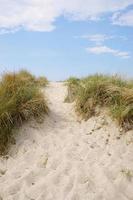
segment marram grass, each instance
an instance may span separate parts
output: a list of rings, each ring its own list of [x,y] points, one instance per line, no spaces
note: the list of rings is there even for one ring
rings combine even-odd
[[[79,84],[79,79],[78,79],[74,77],[70,77],[66,82],[66,84],[68,87],[68,94],[66,98],[65,97],[65,102],[71,103],[72,102],[75,100],[78,88]]]
[[[47,86],[48,85],[48,81],[46,77],[42,76],[40,76],[40,77],[36,79],[36,81],[38,85],[38,86],[43,87]]]
[[[25,121],[32,117],[40,117],[40,115],[44,113],[44,114],[48,112],[48,109],[46,101],[44,98],[44,96],[40,91],[38,85],[37,85],[35,77],[28,72],[23,70],[18,73],[8,73],[4,75],[3,75],[2,79],[0,83],[0,154],[2,154],[7,151],[9,141],[12,134],[12,130],[17,126],[17,127],[21,125],[23,121]]]
[[[105,107],[109,109],[111,116],[118,121],[119,125],[125,129],[126,130],[133,129],[133,82],[131,79],[130,81],[124,80],[117,76],[96,75],[92,76],[89,76],[80,80],[75,78],[67,80],[68,90],[68,95],[65,99],[70,99],[71,94],[73,97],[71,102],[75,100],[76,104],[76,112],[81,115],[84,119],[87,119],[97,114],[97,108],[101,108]]]

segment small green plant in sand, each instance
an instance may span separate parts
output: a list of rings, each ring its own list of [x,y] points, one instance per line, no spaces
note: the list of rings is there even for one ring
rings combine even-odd
[[[22,124],[22,122],[27,120],[32,117],[38,117],[42,114],[48,112],[48,109],[46,101],[43,94],[40,91],[37,84],[36,83],[36,78],[28,72],[24,70],[21,71],[17,73],[8,73],[3,75],[0,84],[0,154],[4,153],[7,149],[10,138],[11,137],[13,128],[18,127]]]
[[[121,171],[122,175],[124,175],[130,182],[132,180],[133,176],[133,170],[127,169],[122,169]]]
[[[92,116],[96,114],[97,114],[97,108],[108,108],[112,117],[118,121],[119,125],[126,129],[126,130],[131,129],[133,128],[133,82],[131,79],[130,81],[124,80],[117,76],[113,76],[101,75],[96,74],[96,75],[86,77],[79,80],[75,83],[76,77],[74,81],[75,82],[68,80],[67,86],[68,84],[68,94],[67,98],[68,100],[71,93],[73,94],[72,102],[73,101],[75,100],[76,104],[76,112],[80,114],[84,119],[87,119]],[[73,93],[73,89],[74,87],[74,91]]]

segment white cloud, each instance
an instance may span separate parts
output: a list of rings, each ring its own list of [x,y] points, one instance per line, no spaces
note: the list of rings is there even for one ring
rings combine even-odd
[[[113,24],[119,25],[122,26],[133,26],[133,10],[129,10],[131,11],[127,11],[126,13],[119,13],[119,12],[113,15],[112,20],[113,20]]]
[[[121,0],[117,1],[113,0],[78,0],[28,0],[0,0],[0,29],[6,30],[11,30],[15,29],[22,28],[26,30],[37,31],[52,31],[55,27],[54,23],[57,18],[61,16],[64,16],[72,20],[96,20],[102,15],[109,12],[116,12],[125,8],[133,3],[133,0]]]
[[[129,58],[130,56],[129,52],[120,51],[115,49],[109,48],[111,47],[103,46],[94,46],[96,47],[91,47],[87,48],[87,52],[94,54],[100,55],[101,54],[111,54],[115,56],[117,56],[123,58]]]
[[[94,34],[92,35],[88,35],[76,36],[73,38],[77,38],[75,39],[80,38],[86,39],[96,44],[97,45],[102,45],[105,41],[115,39],[127,40],[127,37],[125,36],[118,35],[120,36],[116,35],[112,35],[100,34]]]
[[[9,34],[10,33],[14,33],[18,31],[20,29],[18,28],[14,29],[10,29],[12,30],[8,29],[0,29],[0,35]]]
[[[80,37],[83,38],[87,39],[92,42],[94,42],[98,45],[99,45],[106,41],[106,40],[110,40],[110,39],[114,38],[114,36],[110,36],[103,34],[96,34],[92,35],[84,35]]]

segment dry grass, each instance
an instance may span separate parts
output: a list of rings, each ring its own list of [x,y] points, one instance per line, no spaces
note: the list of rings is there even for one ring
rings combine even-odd
[[[36,81],[38,85],[38,86],[42,87],[46,87],[48,85],[48,81],[46,77],[42,76],[40,76],[40,77],[36,79]]]
[[[71,92],[71,88],[74,88],[75,94],[72,89],[72,93],[74,94],[73,100],[76,100],[76,111],[85,119],[87,119],[97,113],[97,107],[102,108],[104,107],[109,108],[112,117],[118,121],[119,125],[126,129],[126,130],[131,129],[133,129],[133,81],[129,81],[123,80],[120,77],[116,76],[110,77],[112,76],[97,75],[93,75],[95,76],[91,76],[78,80],[77,84],[70,83],[68,79],[68,96],[69,96]]]
[[[5,152],[7,150],[7,146],[11,137],[13,128],[22,124],[22,122],[27,120],[32,117],[37,117],[44,113],[47,113],[48,110],[46,102],[43,95],[40,91],[37,84],[36,85],[36,80],[34,76],[33,76],[28,72],[23,70],[18,73],[8,73],[4,75],[3,75],[2,79],[0,83],[0,152],[1,154]]]
[[[70,77],[66,82],[66,84],[68,87],[68,94],[66,98],[65,97],[65,102],[71,103],[72,102],[76,99],[76,95],[78,90],[79,84],[79,79],[78,79],[74,77]]]

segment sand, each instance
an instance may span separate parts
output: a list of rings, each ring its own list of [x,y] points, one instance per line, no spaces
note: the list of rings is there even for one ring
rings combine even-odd
[[[50,84],[45,91],[50,109],[49,115],[45,117],[43,123],[38,123],[33,120],[23,125],[16,136],[16,144],[12,145],[8,156],[0,159],[0,200],[133,200],[133,131],[130,131],[125,134],[121,132],[116,124],[108,117],[104,114],[92,118],[87,121],[79,121],[74,112],[74,104],[63,103],[67,90],[63,83],[50,83]]]

